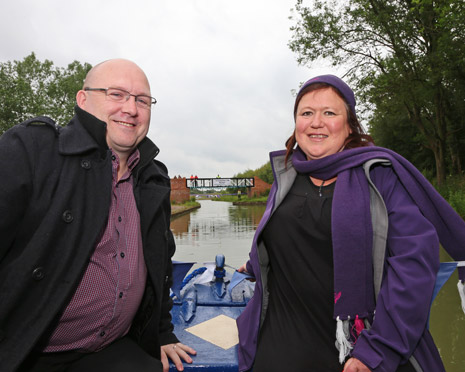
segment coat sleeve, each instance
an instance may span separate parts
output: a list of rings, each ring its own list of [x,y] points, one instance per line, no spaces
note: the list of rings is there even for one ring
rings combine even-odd
[[[351,355],[360,360],[375,372],[395,371],[400,363],[404,363],[412,354],[426,329],[435,281],[439,265],[439,242],[435,228],[422,214],[407,192],[394,172],[391,168],[378,167],[373,170],[372,177],[383,197],[388,211],[389,223],[386,255],[383,280],[377,303],[375,317],[372,327],[369,331],[362,332]]]
[[[179,342],[179,341],[173,332],[174,328],[172,321],[171,313],[170,312],[173,304],[170,295],[170,289],[172,285],[173,280],[172,275],[172,268],[171,257],[174,253],[175,246],[174,239],[170,230],[170,237],[168,242],[170,251],[172,251],[169,262],[167,267],[168,267],[165,277],[165,282],[163,290],[163,295],[159,328],[160,332],[160,341],[161,345]]]
[[[170,295],[170,289],[173,283],[172,270],[172,257],[175,252],[175,242],[174,237],[169,227],[166,232],[167,236],[167,243],[168,251],[164,284],[163,287],[163,295],[161,307],[161,313],[159,327],[160,344],[163,345],[180,342],[179,341],[173,332],[174,328],[170,311],[173,305]],[[166,226],[170,227],[171,205],[168,197],[164,204],[166,222]]]
[[[0,262],[11,248],[15,240],[21,220],[29,204],[29,197],[32,193],[32,182],[33,166],[29,154],[31,150],[31,144],[24,140],[27,128],[20,126],[16,126],[3,134],[0,138],[0,243]]]

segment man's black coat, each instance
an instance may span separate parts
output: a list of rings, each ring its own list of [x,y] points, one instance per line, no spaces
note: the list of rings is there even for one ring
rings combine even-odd
[[[111,193],[111,153],[105,141],[106,124],[76,106],[76,115],[65,128],[58,128],[47,118],[48,124],[32,121],[15,126],[0,137],[0,368],[2,372],[14,371],[30,352],[44,346],[58,319],[77,287],[108,218]],[[132,337],[153,356],[160,358],[160,345],[176,342],[169,312],[172,305],[169,295],[171,280],[171,259],[175,249],[174,239],[169,228],[170,214],[170,182],[165,166],[154,159],[159,149],[146,137],[138,146],[142,158],[134,171],[134,193],[140,216],[144,254],[148,275],[145,294],[130,331]]]

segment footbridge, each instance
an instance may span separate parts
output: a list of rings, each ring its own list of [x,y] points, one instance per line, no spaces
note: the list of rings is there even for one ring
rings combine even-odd
[[[258,196],[263,194],[263,193],[271,188],[271,185],[267,183],[255,176],[250,178],[239,178],[235,177],[229,178],[221,178],[217,177],[213,178],[196,178],[176,177],[171,179],[171,187],[170,200],[178,203],[182,203],[190,199],[190,192],[194,189],[208,188],[212,189],[219,188],[245,188],[248,197]]]
[[[217,178],[186,178],[186,187],[191,189],[196,188],[234,188],[245,187],[249,188],[255,186],[255,182],[254,178]]]

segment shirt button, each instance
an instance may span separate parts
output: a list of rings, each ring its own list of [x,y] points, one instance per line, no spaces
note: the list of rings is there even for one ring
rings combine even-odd
[[[120,292],[119,294],[119,298],[122,298],[123,296],[123,292]]]
[[[121,222],[122,221],[122,217],[120,216],[118,216],[118,221]]]
[[[125,257],[125,253],[123,252],[120,253],[121,258],[124,258]]]
[[[38,281],[44,278],[45,275],[43,267],[38,267],[34,269],[32,273],[32,276],[34,280]]]
[[[85,169],[90,169],[91,167],[91,163],[90,161],[85,159],[86,160],[82,160],[81,163],[81,167]]]
[[[100,334],[101,337],[104,337],[106,333],[104,332],[106,331],[101,331]]]
[[[65,210],[62,215],[62,217],[63,221],[67,223],[71,223],[72,222],[74,218],[70,210]]]
[[[114,162],[116,160],[116,156],[114,155],[113,154],[111,158]]]

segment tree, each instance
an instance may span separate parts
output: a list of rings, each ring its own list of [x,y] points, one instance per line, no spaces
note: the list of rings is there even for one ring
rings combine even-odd
[[[269,161],[263,165],[255,170],[251,170],[249,169],[245,171],[234,176],[234,177],[243,178],[251,178],[255,176],[268,183],[271,184],[273,183],[273,175],[270,161]]]
[[[49,116],[61,125],[65,125],[73,115],[75,103],[75,96],[78,90],[81,89],[86,75],[92,66],[87,63],[82,64],[77,61],[70,63],[66,69],[54,66],[53,62],[46,60],[42,62],[37,59],[33,52],[22,61],[10,61],[0,64],[0,135],[12,126],[34,116],[43,115]]]
[[[407,133],[418,133],[412,137],[433,153],[438,185],[444,181],[447,172],[456,173],[461,171],[464,158],[463,145],[465,133],[463,111],[465,76],[465,6],[463,2],[452,0],[395,0],[387,2],[383,0],[323,1],[314,0],[311,7],[303,6],[303,0],[298,0],[295,9],[297,13],[297,24],[292,28],[293,36],[289,44],[290,48],[298,54],[298,62],[304,65],[326,57],[335,65],[348,66],[347,77],[365,104],[363,115],[367,118],[369,128],[376,134],[376,126],[383,125],[393,131],[398,125],[409,129]],[[392,108],[399,110],[403,113],[392,118]]]

